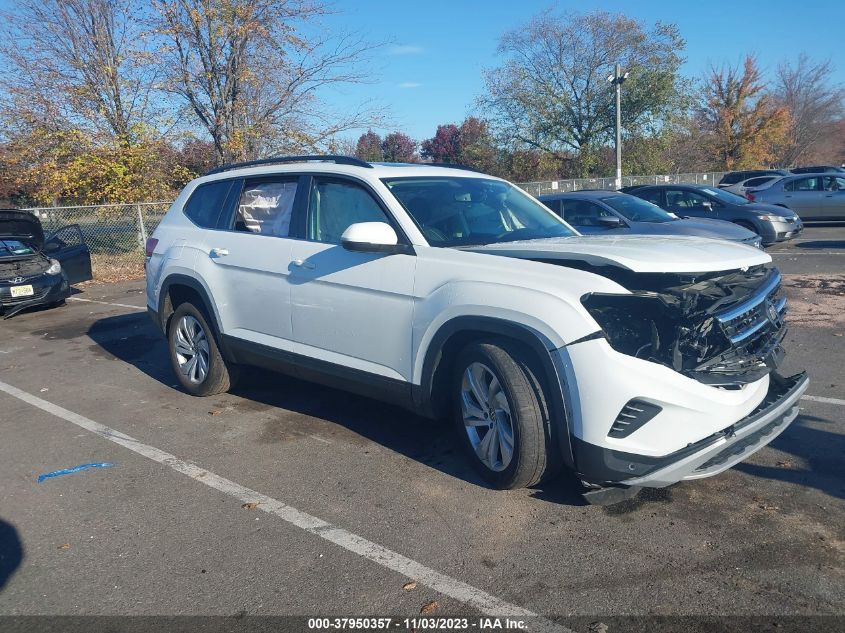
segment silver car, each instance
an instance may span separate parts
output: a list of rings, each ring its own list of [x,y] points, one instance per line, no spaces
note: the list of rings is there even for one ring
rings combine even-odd
[[[845,174],[829,173],[818,173],[816,174],[803,174],[784,177],[766,185],[746,190],[745,195],[751,202],[767,203],[789,208],[806,221],[845,220]]]

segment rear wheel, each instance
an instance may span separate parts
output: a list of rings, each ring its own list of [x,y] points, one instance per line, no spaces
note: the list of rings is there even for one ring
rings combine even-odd
[[[529,358],[519,347],[506,341],[472,343],[462,351],[457,360],[452,386],[455,397],[455,421],[461,441],[472,464],[483,478],[493,486],[502,489],[520,488],[536,484],[553,473],[557,462],[551,436],[547,404],[541,384]]]
[[[200,396],[214,395],[229,390],[236,380],[238,367],[223,360],[212,331],[204,314],[192,304],[186,302],[178,306],[169,322],[168,339],[171,362],[177,378],[184,389],[193,395]]]

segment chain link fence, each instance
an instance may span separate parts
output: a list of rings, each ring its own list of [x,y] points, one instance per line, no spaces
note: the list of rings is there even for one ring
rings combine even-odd
[[[114,281],[143,275],[144,245],[147,238],[155,229],[170,206],[170,202],[148,203],[55,207],[39,207],[26,209],[37,215],[41,221],[46,236],[64,226],[78,224],[91,253],[95,280]]]
[[[535,196],[591,189],[616,190],[616,177],[607,177],[605,178],[596,178],[578,179],[517,183],[522,189]],[[668,184],[694,184],[715,186],[726,172],[707,172],[705,173],[683,173],[667,175],[623,176],[621,180],[621,187],[639,185]]]

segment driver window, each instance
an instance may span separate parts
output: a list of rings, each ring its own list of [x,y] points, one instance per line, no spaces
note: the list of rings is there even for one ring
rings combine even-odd
[[[379,222],[390,223],[384,212],[372,196],[360,185],[346,181],[314,177],[309,202],[307,225],[307,240],[340,245],[342,233],[352,224],[364,222]]]
[[[845,191],[845,178],[841,177],[831,176],[826,176],[824,179],[824,191]]]
[[[703,208],[705,202],[709,202],[708,198],[700,194],[686,190],[669,190],[667,193],[667,201],[668,205],[686,209],[699,208]]]
[[[569,223],[576,226],[602,226],[599,218],[612,215],[604,209],[593,203],[581,200],[568,200],[563,202],[563,217]]]

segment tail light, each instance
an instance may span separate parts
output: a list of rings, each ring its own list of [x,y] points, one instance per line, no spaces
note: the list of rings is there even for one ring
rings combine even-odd
[[[145,255],[148,259],[151,257],[159,241],[158,239],[152,238],[147,238],[145,245]]]
[[[753,193],[749,191],[746,191],[745,194],[746,199],[750,201],[750,202],[754,202],[756,198],[755,197]]]

